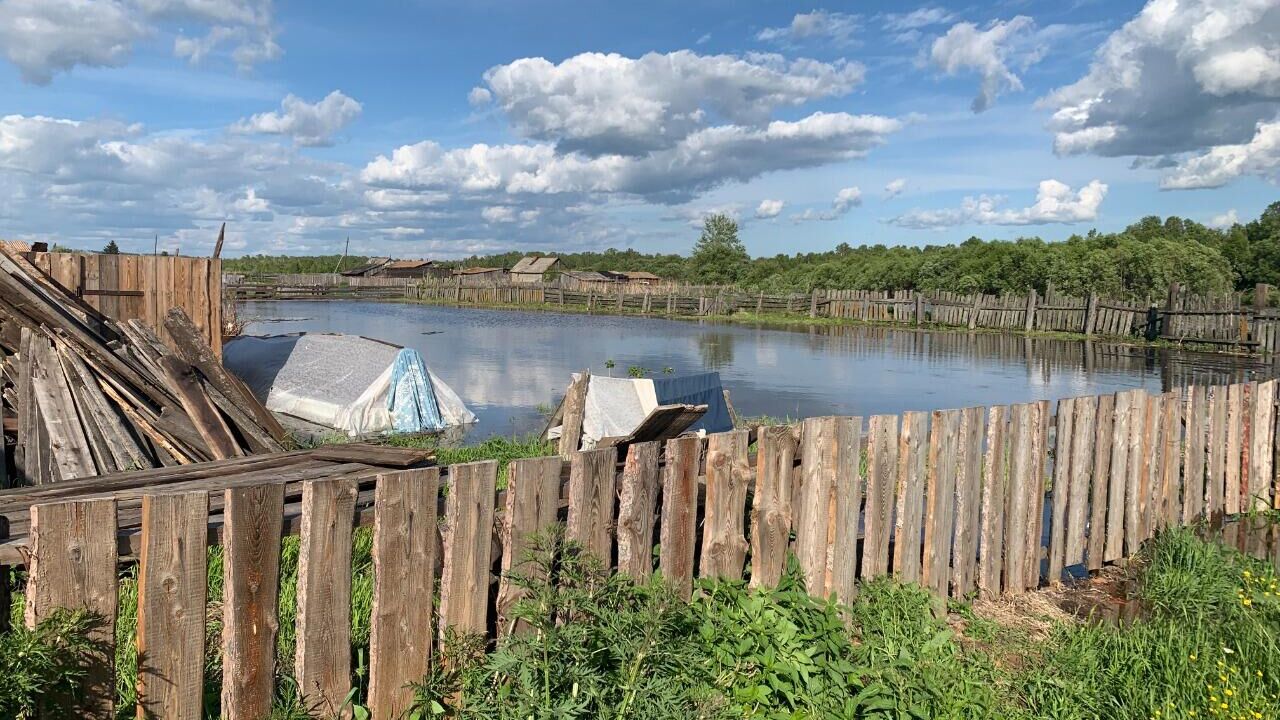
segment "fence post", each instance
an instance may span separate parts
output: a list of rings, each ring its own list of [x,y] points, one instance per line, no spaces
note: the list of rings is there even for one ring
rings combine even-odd
[[[809,318],[816,318],[817,313],[819,290],[815,288],[811,293],[811,298],[809,314]]]
[[[1098,305],[1098,297],[1096,292],[1090,292],[1087,298],[1083,329],[1083,333],[1087,336],[1091,336],[1095,333]]]
[[[971,309],[968,320],[968,329],[973,330],[976,328],[979,312],[981,308],[981,303],[982,293],[979,291],[975,291]]]
[[[1034,323],[1037,301],[1037,292],[1035,288],[1030,288],[1028,291],[1025,316],[1024,331],[1029,332],[1034,329]]]
[[[1255,315],[1259,314],[1267,308],[1269,303],[1269,295],[1271,288],[1270,284],[1263,283],[1259,283],[1255,285],[1252,305]]]
[[[924,307],[924,298],[922,293],[918,289],[915,292],[915,315],[914,322],[917,327],[923,324],[925,312]]]

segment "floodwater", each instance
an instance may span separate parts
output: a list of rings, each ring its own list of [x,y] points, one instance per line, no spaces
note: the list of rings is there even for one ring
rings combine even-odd
[[[539,411],[555,405],[576,370],[625,377],[632,366],[657,376],[669,367],[676,375],[717,370],[738,414],[785,419],[824,415],[867,415],[1012,403],[1105,393],[1140,387],[1155,392],[1195,382],[1222,383],[1269,375],[1270,365],[1258,360],[1118,344],[978,333],[920,331],[854,325],[774,328],[710,321],[482,309],[345,300],[341,301],[258,301],[241,303],[239,313],[248,322],[246,333],[264,335],[305,331],[357,334],[420,350],[432,370],[448,383],[480,418],[466,440],[539,432],[545,420]]]

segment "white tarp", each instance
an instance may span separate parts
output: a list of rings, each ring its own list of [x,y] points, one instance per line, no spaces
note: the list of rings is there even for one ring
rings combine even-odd
[[[593,448],[600,439],[608,437],[623,437],[629,435],[659,405],[652,380],[646,379],[616,378],[592,375],[589,380],[584,412],[583,429],[583,448]]]
[[[243,380],[268,409],[358,436],[396,431],[405,432],[433,430],[475,422],[475,417],[452,389],[427,369],[418,352],[361,336],[303,333],[287,335],[238,337],[224,345],[224,365]]]

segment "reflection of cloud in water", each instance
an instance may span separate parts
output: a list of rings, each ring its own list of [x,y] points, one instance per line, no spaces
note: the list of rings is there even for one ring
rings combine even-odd
[[[930,333],[861,326],[831,326],[794,330],[647,318],[487,310],[350,301],[244,303],[240,315],[261,318],[248,332],[262,334],[313,331],[359,334],[418,349],[431,367],[480,417],[480,425],[469,439],[538,429],[542,421],[535,408],[550,403],[563,392],[571,373],[586,368],[603,373],[606,358],[617,362],[613,375],[624,375],[631,364],[647,368],[656,376],[668,365],[681,374],[718,369],[740,414],[797,417],[824,414],[874,414],[1012,403],[1108,392],[1137,386],[1156,392],[1164,386],[1239,377],[1242,361],[1113,345],[989,334]]]

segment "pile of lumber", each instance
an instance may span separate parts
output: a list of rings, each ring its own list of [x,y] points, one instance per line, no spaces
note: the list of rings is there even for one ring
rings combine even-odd
[[[193,464],[179,467],[150,469],[30,487],[0,490],[0,524],[7,528],[7,538],[0,542],[0,565],[25,565],[32,505],[108,498],[116,501],[119,551],[122,557],[136,557],[140,549],[141,499],[146,493],[209,491],[209,541],[217,543],[223,526],[224,490],[271,484],[284,484],[284,533],[297,534],[300,525],[302,484],[310,480],[343,478],[357,481],[356,519],[363,524],[370,523],[376,477],[381,473],[431,465],[435,455],[427,450],[353,443]]]
[[[174,347],[163,344],[152,329],[138,321],[115,322],[65,290],[16,251],[0,247],[0,347],[4,352],[4,411],[16,421],[5,426],[15,434],[14,465],[19,484],[35,485],[147,468],[175,466],[282,451],[287,440],[285,431],[244,385],[223,368],[197,328],[181,309],[171,309],[164,320]]]

